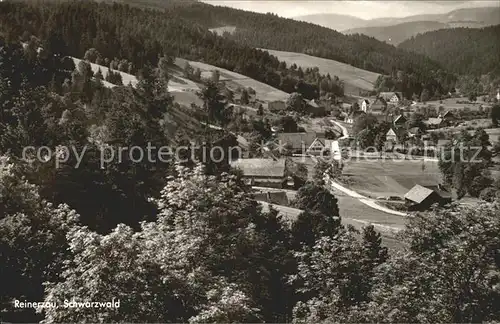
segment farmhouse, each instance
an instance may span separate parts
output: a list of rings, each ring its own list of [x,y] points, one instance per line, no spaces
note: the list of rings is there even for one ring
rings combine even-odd
[[[389,141],[393,142],[397,142],[397,136],[395,131],[391,128],[386,134],[386,140]]]
[[[413,127],[408,130],[408,135],[410,138],[423,135],[423,131],[418,127]]]
[[[346,123],[353,124],[355,120],[366,113],[360,110],[357,110],[348,115],[345,120]]]
[[[419,185],[415,185],[404,197],[410,211],[420,211],[425,210],[429,208],[434,204],[438,204],[443,205],[452,201],[450,196],[441,190],[438,190],[439,186],[432,188],[426,187]]]
[[[285,159],[276,160],[270,159],[253,158],[251,159],[241,159],[231,162],[231,167],[241,169],[243,173],[243,178],[248,185],[257,186],[277,188],[282,188],[286,185],[287,181],[285,174]]]
[[[387,101],[384,99],[379,97],[374,101],[371,103],[369,108],[370,110],[370,112],[377,113],[381,113],[387,110]]]
[[[379,97],[384,99],[387,102],[389,102],[393,104],[399,104],[403,99],[403,97],[402,92],[381,92],[379,95]]]
[[[284,147],[290,150],[294,153],[300,153],[304,154],[311,145],[315,140],[317,136],[315,132],[307,132],[303,133],[279,133],[276,138],[277,143],[280,147]]]
[[[446,125],[451,125],[456,121],[456,117],[454,115],[451,111],[448,111],[442,115],[439,116],[443,121]]]
[[[274,112],[272,113],[277,113],[286,109],[286,105],[284,101],[273,101],[268,103],[268,107],[269,111]]]
[[[406,124],[407,120],[405,116],[401,114],[395,118],[393,122],[394,126],[398,127],[402,127]]]
[[[370,101],[367,99],[363,99],[358,102],[358,103],[360,107],[361,110],[365,112],[367,112],[368,109],[370,105]]]

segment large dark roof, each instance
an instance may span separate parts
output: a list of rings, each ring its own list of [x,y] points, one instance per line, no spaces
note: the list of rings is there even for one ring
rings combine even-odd
[[[285,160],[283,159],[276,161],[272,159],[266,159],[255,158],[251,159],[240,159],[230,163],[232,167],[242,169],[244,176],[255,177],[284,177],[285,171]]]

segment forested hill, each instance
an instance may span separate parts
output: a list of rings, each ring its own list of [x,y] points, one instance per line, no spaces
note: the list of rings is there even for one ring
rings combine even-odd
[[[500,76],[500,25],[480,29],[462,28],[446,29],[429,32],[422,34],[407,40],[398,46],[402,49],[410,50],[425,55],[439,62],[450,71],[462,75],[476,75],[491,74],[495,76]]]

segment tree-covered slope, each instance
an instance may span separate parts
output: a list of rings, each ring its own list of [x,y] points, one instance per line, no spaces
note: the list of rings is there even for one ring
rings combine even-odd
[[[480,29],[462,28],[446,29],[429,32],[409,39],[399,45],[399,48],[416,52],[427,56],[439,62],[450,71],[458,74],[467,75],[480,75],[492,73],[495,75],[500,75],[500,25]]]

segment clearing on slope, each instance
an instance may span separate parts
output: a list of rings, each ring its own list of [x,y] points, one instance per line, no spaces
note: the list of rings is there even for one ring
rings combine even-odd
[[[223,36],[225,32],[226,33],[232,34],[235,33],[236,29],[236,27],[234,26],[222,26],[224,27],[213,28],[209,29],[210,31],[215,33],[220,36]]]
[[[328,59],[316,57],[301,53],[262,49],[267,51],[272,55],[276,56],[281,61],[285,61],[288,65],[295,64],[303,68],[311,68],[318,67],[321,74],[325,74],[329,73],[332,77],[335,75],[339,77],[344,83],[345,87],[345,93],[358,95],[362,92],[370,91],[374,90],[374,84],[380,74],[372,72],[351,66],[351,65]]]

